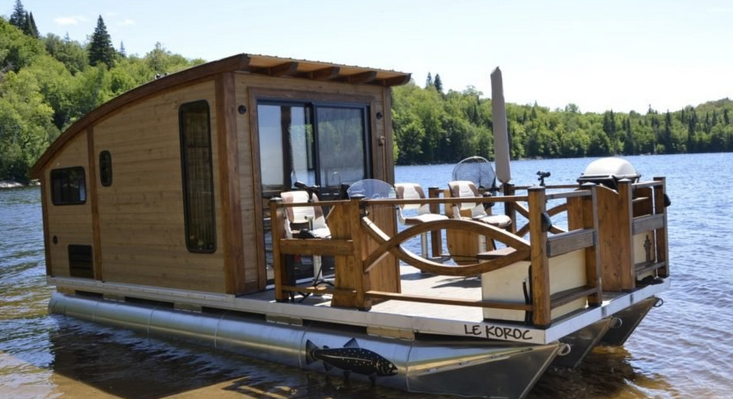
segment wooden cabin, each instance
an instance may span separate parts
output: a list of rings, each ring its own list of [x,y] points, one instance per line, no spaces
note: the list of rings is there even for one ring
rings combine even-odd
[[[325,200],[342,186],[368,177],[394,183],[390,102],[390,87],[407,83],[411,75],[398,72],[256,55],[241,54],[160,78],[113,99],[76,122],[55,141],[32,169],[32,176],[41,180],[47,273],[51,277],[71,277],[108,282],[182,290],[239,295],[265,289],[268,279],[268,263],[265,249],[269,199],[290,188],[296,180],[321,187]]]

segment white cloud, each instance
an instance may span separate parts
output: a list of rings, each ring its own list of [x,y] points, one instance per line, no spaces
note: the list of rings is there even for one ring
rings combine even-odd
[[[107,12],[106,15],[111,17],[119,15],[119,13],[115,12]]]
[[[76,25],[80,23],[81,22],[87,21],[87,18],[83,16],[69,16],[67,17],[58,17],[54,19],[54,22],[58,24],[63,26],[70,25]]]
[[[126,19],[116,24],[119,26],[127,26],[136,25],[136,23],[134,20],[130,19]]]

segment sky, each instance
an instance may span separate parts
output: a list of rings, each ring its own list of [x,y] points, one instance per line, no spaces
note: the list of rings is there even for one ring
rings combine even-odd
[[[424,85],[427,74],[439,74],[445,89],[462,91],[471,85],[490,98],[490,73],[497,65],[503,72],[505,101],[520,104],[536,104],[554,109],[576,103],[582,112],[647,112],[649,107],[662,112],[733,96],[733,2],[728,0],[604,1],[443,0],[300,1],[140,0],[21,0],[25,10],[31,12],[41,35],[51,33],[86,43],[101,15],[116,47],[123,43],[127,54],[146,55],[159,41],[167,50],[184,56],[212,61],[241,53],[260,54],[410,72],[417,85]],[[16,0],[1,0],[0,14],[9,17]]]

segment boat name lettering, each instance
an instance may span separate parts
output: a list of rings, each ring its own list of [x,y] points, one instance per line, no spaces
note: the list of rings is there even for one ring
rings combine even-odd
[[[532,338],[530,334],[532,330],[515,328],[484,325],[464,325],[464,329],[465,335],[480,336],[484,336],[487,338],[509,339],[522,340],[531,340]]]

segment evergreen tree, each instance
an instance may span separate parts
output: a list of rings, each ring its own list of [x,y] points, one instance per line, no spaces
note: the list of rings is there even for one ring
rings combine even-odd
[[[627,155],[635,155],[634,134],[632,130],[631,121],[627,118],[624,123],[624,128],[626,135],[624,142],[624,153]]]
[[[617,137],[617,129],[614,112],[611,110],[605,112],[603,118],[603,122],[602,129],[604,133],[608,136],[610,145],[609,150],[611,154],[615,154],[616,150],[618,138]]]
[[[429,71],[426,79],[425,88],[429,88],[429,87],[433,86],[433,81],[432,76],[430,72]]]
[[[13,13],[10,17],[9,22],[13,25],[21,29],[24,29],[26,22],[26,18],[27,14],[20,0],[16,0],[16,4],[15,4]]]
[[[670,112],[668,110],[665,116],[665,127],[663,132],[662,143],[665,148],[665,153],[669,154],[677,152],[673,149],[672,130],[672,121]]]
[[[106,64],[108,68],[114,65],[116,51],[112,45],[111,38],[107,30],[101,15],[98,18],[97,25],[91,39],[89,50],[89,59],[90,65],[95,66],[101,63]]]
[[[39,33],[36,25],[34,20],[32,12],[26,14],[25,23],[23,27],[23,30],[25,34],[34,38],[39,38]]]
[[[124,45],[124,44],[121,40],[120,46],[119,53],[122,57],[126,57],[126,51]]]
[[[433,84],[437,91],[442,94],[443,92],[442,80],[441,79],[439,74],[436,74],[435,77]]]
[[[692,117],[688,122],[688,141],[687,148],[688,152],[695,152],[696,150],[695,135],[695,121]]]

